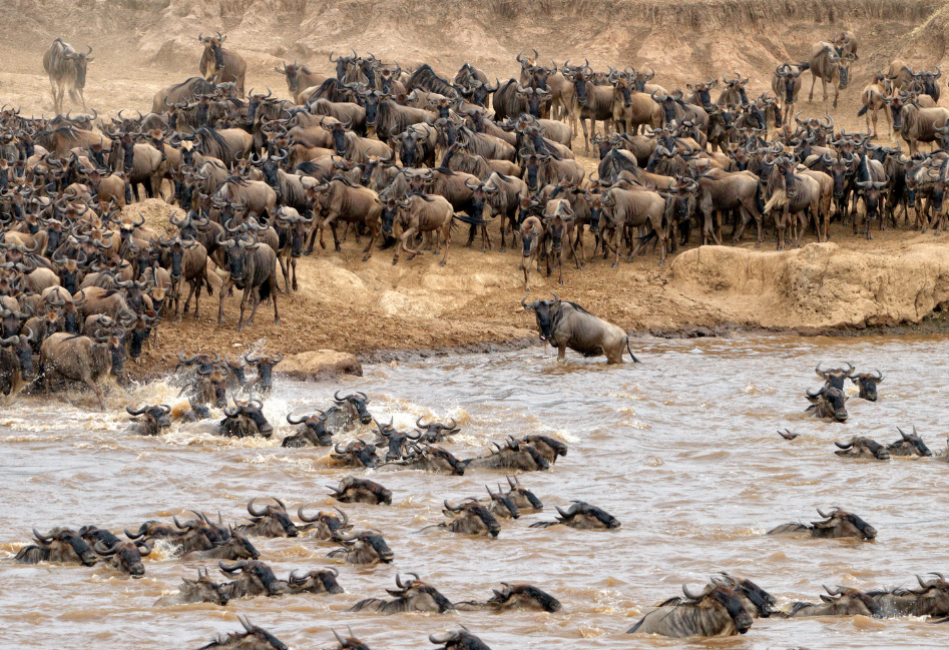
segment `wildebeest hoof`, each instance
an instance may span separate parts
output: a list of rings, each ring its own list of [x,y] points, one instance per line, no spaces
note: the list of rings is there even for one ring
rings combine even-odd
[[[393,259],[392,264],[394,267],[397,263],[397,259]]]
[[[368,256],[367,256],[362,259],[362,262],[367,262],[369,258]]]
[[[440,262],[439,266],[442,267],[446,266],[446,260],[444,260]]]

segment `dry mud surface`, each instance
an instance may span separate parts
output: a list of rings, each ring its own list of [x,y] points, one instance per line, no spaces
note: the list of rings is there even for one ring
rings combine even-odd
[[[810,44],[846,27],[859,33],[861,56],[837,111],[820,101],[800,106],[813,115],[829,111],[848,130],[858,130],[859,93],[872,73],[896,57],[926,68],[945,61],[943,9],[914,2],[626,2],[464,2],[358,2],[134,0],[78,3],[25,1],[14,3],[10,18],[18,27],[1,47],[0,98],[34,114],[53,112],[41,55],[54,36],[95,50],[86,93],[89,105],[108,115],[124,108],[146,111],[156,90],[198,73],[198,32],[227,31],[229,44],[249,59],[248,87],[268,87],[286,96],[285,82],[272,68],[281,61],[294,59],[329,73],[328,54],[351,48],[408,65],[426,60],[447,76],[466,60],[503,79],[517,73],[514,57],[522,48],[537,47],[543,60],[588,59],[596,68],[619,63],[657,69],[656,81],[670,88],[736,69],[752,79],[752,94],[767,90],[772,69],[783,60],[806,58]],[[567,264],[566,287],[534,274],[534,297],[553,291],[632,331],[677,332],[732,326],[810,330],[919,323],[947,300],[944,234],[876,231],[870,243],[837,226],[829,243],[776,254],[773,244],[686,248],[660,269],[653,251],[616,269],[599,259],[580,271]],[[391,266],[391,251],[380,251],[363,264],[360,244],[345,242],[342,254],[320,250],[299,263],[300,292],[278,296],[282,324],[274,326],[272,309],[262,306],[253,325],[236,334],[237,299],[227,300],[224,325],[216,324],[218,295],[202,301],[201,319],[163,325],[162,346],[148,353],[144,367],[156,372],[167,368],[181,348],[266,349],[297,353],[328,348],[358,354],[362,359],[383,358],[377,351],[459,349],[484,350],[533,338],[533,318],[518,307],[524,294],[517,251],[483,253],[459,247],[467,232],[458,227],[448,267],[441,268],[432,254]],[[169,211],[156,200],[127,209],[161,221]],[[588,170],[595,169],[596,160],[581,158]]]

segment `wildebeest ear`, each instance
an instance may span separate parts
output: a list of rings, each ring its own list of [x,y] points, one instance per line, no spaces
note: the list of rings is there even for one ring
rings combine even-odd
[[[835,602],[835,599],[829,596],[822,594],[821,593],[820,597],[823,602],[831,603]]]

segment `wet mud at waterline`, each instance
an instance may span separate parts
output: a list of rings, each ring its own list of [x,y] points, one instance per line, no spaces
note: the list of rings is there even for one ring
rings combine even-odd
[[[943,525],[935,509],[949,467],[938,458],[947,446],[939,399],[949,383],[945,341],[924,337],[832,339],[744,336],[718,339],[633,341],[643,364],[614,366],[568,354],[567,364],[558,364],[550,348],[366,366],[363,378],[346,377],[335,385],[277,380],[263,411],[275,428],[273,439],[227,439],[189,431],[180,423],[158,438],[128,434],[125,403],[181,405],[171,380],[133,388],[127,400],[111,395],[108,414],[91,413],[93,395],[67,394],[50,402],[27,396],[5,409],[0,425],[4,509],[0,509],[2,647],[73,647],[198,648],[220,633],[241,630],[236,615],[245,616],[292,648],[332,647],[331,627],[345,634],[346,626],[372,648],[415,648],[434,635],[465,625],[491,648],[693,648],[697,641],[625,635],[626,631],[663,599],[681,595],[682,582],[697,591],[720,571],[752,580],[777,598],[776,609],[788,609],[794,601],[819,602],[823,584],[868,590],[917,584],[914,575],[942,570]],[[104,565],[14,564],[11,559],[31,538],[31,526],[43,534],[57,526],[137,530],[145,520],[188,520],[192,508],[234,524],[247,523],[250,497],[281,498],[295,522],[298,505],[309,504],[305,513],[341,507],[356,530],[379,529],[395,556],[391,563],[360,568],[325,556],[340,545],[304,534],[294,538],[250,538],[279,579],[319,569],[338,568],[342,594],[303,594],[233,600],[225,607],[205,603],[156,607],[154,603],[205,568],[218,583],[227,581],[214,560],[182,561],[159,543],[143,561],[146,577],[133,580]],[[505,470],[471,468],[458,477],[385,466],[371,470],[334,467],[327,448],[282,449],[280,439],[294,432],[284,416],[328,407],[339,390],[367,392],[373,417],[410,431],[418,419],[456,420],[462,431],[442,445],[461,459],[488,453],[490,442],[540,433],[565,443],[569,452],[547,471],[517,473],[517,479],[544,503],[543,511],[503,520],[497,538],[474,537],[427,526],[444,522],[443,500],[455,505],[507,483]],[[755,620],[747,635],[698,642],[728,648],[838,647],[935,647],[944,643],[945,628],[914,617],[884,619],[860,617]],[[459,612],[443,614],[348,612],[362,598],[382,598],[412,571],[452,601],[486,601],[503,582],[533,584],[561,601],[561,611]],[[849,417],[844,424],[821,421],[806,413],[805,391],[822,385],[813,368],[821,360],[827,366],[852,362],[859,372],[884,371],[878,402],[860,401],[851,382],[845,384]],[[764,535],[787,522],[811,523],[836,506],[857,514],[876,530],[875,541]],[[914,426],[936,457],[917,460],[855,460],[837,456],[835,444],[863,435],[887,446]],[[598,506],[620,521],[620,528],[604,531],[530,527],[553,519],[576,499]],[[341,504],[326,495],[345,476],[368,478],[392,490],[392,505]],[[376,439],[370,425],[339,437],[338,442]],[[789,442],[775,433],[785,429],[800,435]]]

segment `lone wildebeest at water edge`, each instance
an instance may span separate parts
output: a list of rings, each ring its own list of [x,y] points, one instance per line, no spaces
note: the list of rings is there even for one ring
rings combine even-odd
[[[634,363],[640,362],[630,348],[628,335],[619,327],[591,314],[578,304],[561,300],[556,294],[552,294],[555,300],[541,300],[526,304],[526,295],[520,303],[526,311],[534,313],[542,341],[548,342],[554,347],[558,348],[558,361],[565,361],[565,352],[568,347],[586,357],[606,355],[608,364],[623,364],[623,354],[628,351]]]

